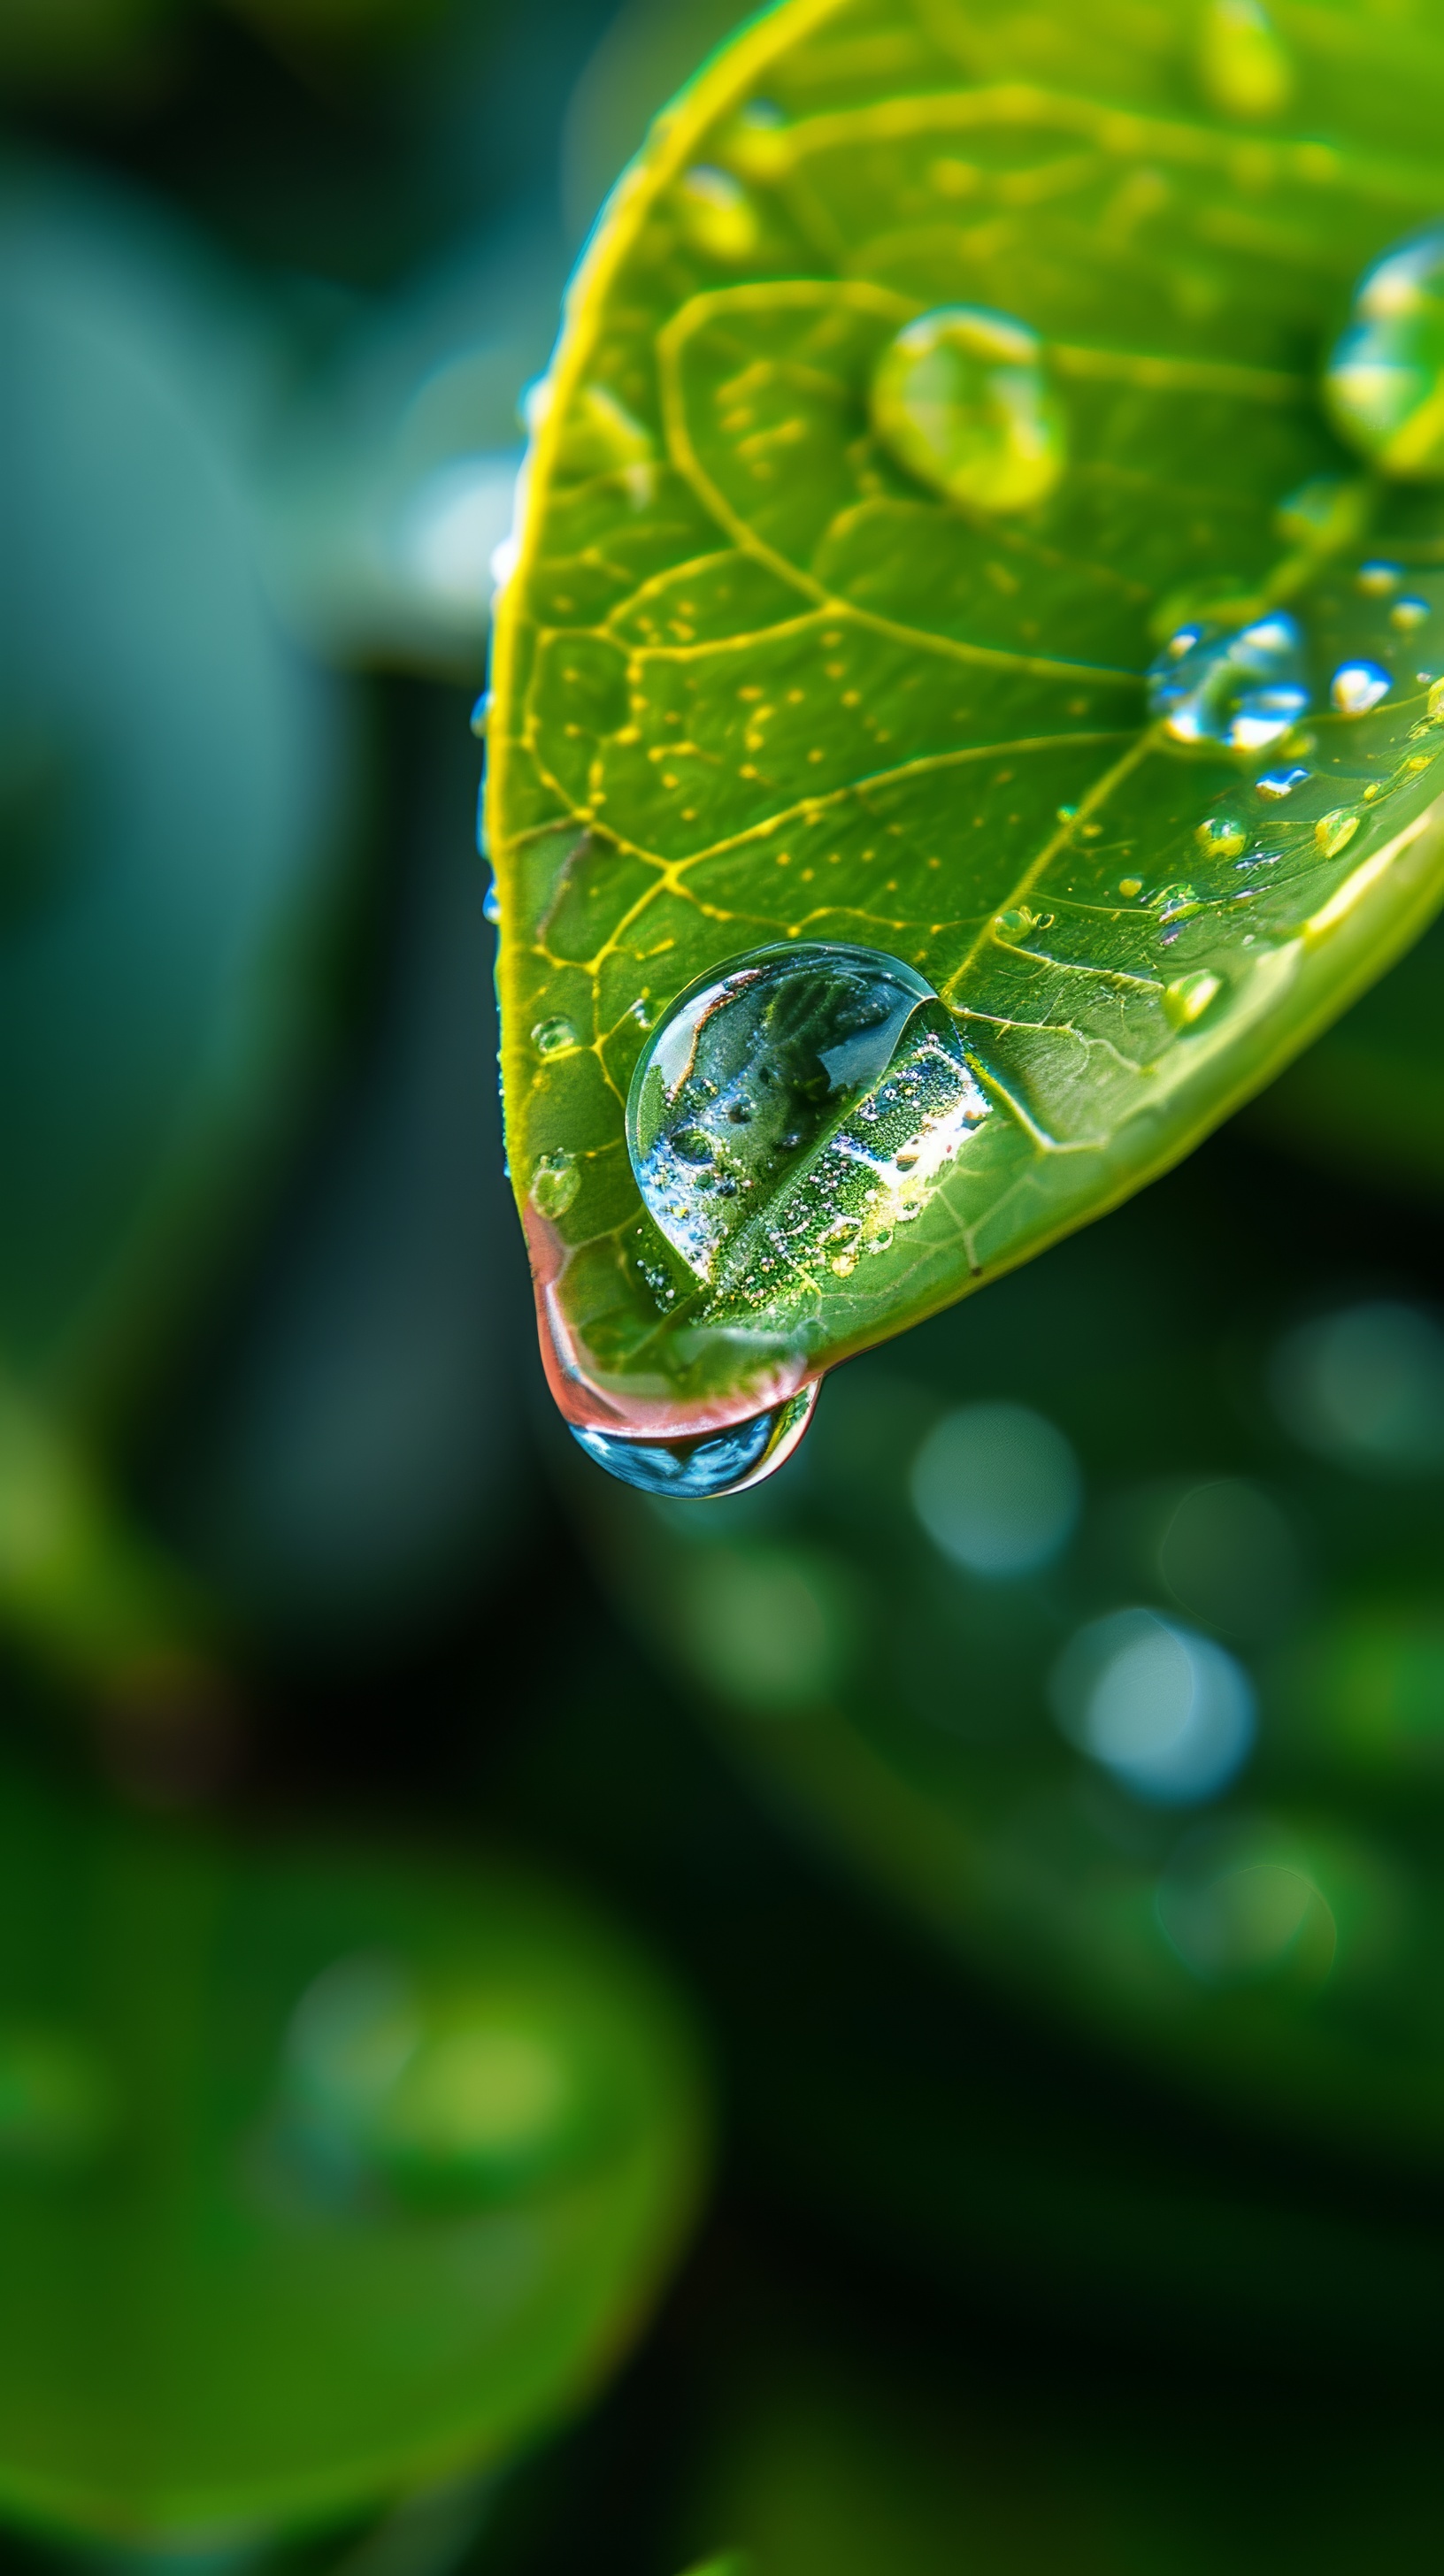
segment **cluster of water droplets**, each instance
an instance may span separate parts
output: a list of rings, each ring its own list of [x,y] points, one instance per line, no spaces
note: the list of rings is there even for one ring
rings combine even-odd
[[[646,1212],[716,1319],[848,1276],[865,1254],[886,1251],[989,1109],[951,1018],[927,982],[898,960],[867,949],[800,943],[756,951],[683,994],[648,1037],[627,1104],[627,1145]],[[1419,733],[1444,722],[1444,678],[1391,663],[1417,660],[1433,608],[1398,564],[1380,556],[1358,564],[1352,590],[1378,610],[1366,650],[1327,653],[1312,579],[1361,534],[1370,501],[1366,482],[1320,476],[1279,504],[1278,536],[1295,551],[1285,597],[1181,618],[1145,678],[1150,717],[1178,750],[1237,754],[1264,809],[1281,807],[1309,781],[1310,717],[1360,718],[1422,683],[1431,687]],[[1068,469],[1068,422],[1042,339],[1015,315],[951,305],[913,319],[880,352],[868,396],[874,437],[918,481],[951,501],[995,515],[1044,501]],[[1367,272],[1323,376],[1323,402],[1337,430],[1388,476],[1444,482],[1444,224],[1388,252]],[[813,1407],[811,1388],[723,1432],[667,1442],[588,1430],[575,1435],[601,1465],[644,1490],[695,1497],[735,1491],[771,1472],[794,1449]],[[1210,0],[1201,17],[1199,72],[1206,95],[1232,116],[1273,114],[1292,94],[1293,67],[1260,0]],[[688,172],[678,200],[685,229],[718,257],[741,253],[752,217],[725,171]],[[1241,815],[1218,812],[1198,826],[1200,854],[1257,870],[1273,862]],[[542,1156],[531,1191],[544,1216],[564,1215],[580,1182],[571,1156]],[[1186,1028],[1209,1006],[1220,983],[1203,970],[1168,987],[1169,1017]],[[1337,857],[1360,826],[1360,810],[1342,806],[1315,819],[1312,837],[1323,857]],[[1148,897],[1166,942],[1201,901],[1182,884]],[[661,1313],[678,1300],[678,1283],[643,1241],[636,1264]],[[564,1055],[581,1043],[570,1022],[553,1018],[531,1032],[539,1057]],[[778,148],[774,111],[732,138],[764,160]],[[1361,805],[1397,782],[1366,784]]]

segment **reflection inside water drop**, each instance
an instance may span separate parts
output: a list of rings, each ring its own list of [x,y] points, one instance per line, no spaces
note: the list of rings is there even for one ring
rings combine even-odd
[[[726,1429],[682,1439],[648,1440],[569,1425],[577,1442],[598,1465],[623,1482],[643,1492],[683,1500],[717,1499],[745,1491],[775,1473],[794,1453],[811,1419],[819,1389],[814,1381],[785,1402]]]
[[[625,1114],[629,1154],[643,1201],[656,1225],[698,1280],[741,1294],[771,1295],[771,1275],[845,1277],[861,1255],[887,1248],[895,1226],[917,1215],[966,1134],[989,1114],[953,1021],[926,980],[900,961],[872,950],[838,944],[798,943],[759,950],[685,992],[660,1024],[635,1071]]]
[[[1304,639],[1296,620],[1284,611],[1275,611],[1238,630],[1226,630],[1201,619],[1182,626],[1147,673],[1149,709],[1175,743],[1248,752],[1264,749],[1287,733],[1310,706],[1303,665]]]
[[[1015,318],[981,307],[957,306],[926,313],[907,325],[885,349],[874,373],[871,403],[873,426],[878,438],[913,475],[953,499],[993,512],[1019,511],[1045,498],[1061,477],[1067,460],[1066,416],[1046,370],[1043,346],[1035,333]]]

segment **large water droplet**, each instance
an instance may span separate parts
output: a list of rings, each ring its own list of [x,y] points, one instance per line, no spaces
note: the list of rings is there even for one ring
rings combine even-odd
[[[1256,119],[1279,113],[1290,101],[1294,85],[1293,62],[1260,0],[1208,0],[1202,15],[1199,38],[1199,74],[1209,101],[1226,114]]]
[[[580,1187],[581,1175],[574,1155],[563,1149],[541,1155],[534,1167],[529,1194],[541,1215],[551,1221],[556,1221],[566,1214],[575,1201]]]
[[[923,1205],[964,1136],[989,1114],[954,1023],[923,976],[894,957],[844,944],[798,943],[759,950],[686,991],[663,1019],[638,1064],[627,1103],[626,1138],[640,1192],[653,1221],[699,1280],[730,1289],[773,1268],[840,1276]]]
[[[707,1500],[739,1493],[771,1476],[793,1454],[812,1416],[818,1391],[814,1382],[785,1402],[722,1431],[663,1441],[621,1436],[571,1425],[573,1436],[592,1459],[616,1478],[642,1491],[682,1500]]]
[[[1035,332],[1014,318],[981,307],[957,306],[930,311],[904,327],[884,351],[873,376],[871,406],[874,432],[912,474],[949,497],[991,512],[1015,512],[1042,500],[1061,478],[1067,459],[1067,420],[1046,369],[1043,346]]]
[[[1309,691],[1304,676],[1302,634],[1295,619],[1284,611],[1274,611],[1233,632],[1198,620],[1178,630],[1147,674],[1150,712],[1175,742],[1251,752],[1264,749],[1287,733],[1309,706]]]
[[[1351,317],[1329,356],[1323,380],[1324,404],[1341,435],[1389,474],[1406,480],[1444,480],[1444,225],[1436,224],[1386,253],[1366,273],[1356,293]]]

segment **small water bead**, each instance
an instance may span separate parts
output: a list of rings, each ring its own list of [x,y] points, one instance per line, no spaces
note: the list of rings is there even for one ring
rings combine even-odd
[[[1291,57],[1260,0],[1206,0],[1199,29],[1199,74],[1208,101],[1225,114],[1245,118],[1261,118],[1279,114],[1287,105],[1294,90],[1294,71]]]
[[[1230,817],[1210,817],[1198,826],[1195,835],[1197,845],[1205,856],[1224,859],[1235,857],[1247,848],[1249,837],[1248,829],[1242,822]]]
[[[576,1050],[580,1043],[577,1032],[569,1020],[560,1015],[543,1020],[533,1027],[531,1034],[533,1044],[538,1054],[546,1059]]]
[[[794,1453],[814,1412],[818,1389],[813,1382],[790,1399],[723,1431],[670,1440],[626,1437],[571,1425],[575,1440],[595,1463],[624,1483],[649,1494],[694,1501],[719,1499],[748,1490],[776,1472]]]
[[[1149,713],[1177,744],[1251,752],[1265,749],[1290,731],[1309,707],[1309,692],[1304,674],[1302,633],[1295,619],[1285,611],[1274,611],[1244,627],[1232,631],[1200,620],[1181,627],[1147,673]]]
[[[471,733],[479,739],[483,739],[486,733],[492,704],[492,694],[489,689],[477,696],[472,708],[469,721]]]
[[[1317,846],[1325,857],[1332,858],[1340,854],[1359,830],[1360,817],[1349,809],[1336,809],[1321,818],[1314,826],[1314,838]]]
[[[788,1222],[786,1261],[836,1258],[843,1226],[848,1249],[867,1248],[911,1205],[921,1205],[969,1126],[987,1114],[954,1023],[928,983],[910,967],[875,950],[829,943],[792,943],[757,951],[685,991],[659,1025],[637,1066],[627,1104],[626,1139],[642,1199],[660,1230],[699,1280],[719,1281],[734,1239],[748,1232],[756,1260],[762,1258],[753,1230],[796,1184],[803,1191]]]
[[[997,514],[1034,506],[1055,488],[1067,465],[1067,420],[1047,371],[1043,345],[1037,334],[1015,318],[981,307],[959,306],[936,309],[907,325],[885,349],[873,375],[871,418],[877,437],[913,475],[950,498]]]
[[[488,924],[494,927],[499,926],[501,921],[501,908],[499,891],[495,877],[488,884],[483,902],[483,915]]]
[[[1444,474],[1444,225],[1435,224],[1390,250],[1367,271],[1356,292],[1351,317],[1329,356],[1323,382],[1324,406],[1341,434],[1388,474],[1407,480],[1438,481]]]
[[[1387,597],[1397,590],[1403,577],[1401,568],[1392,562],[1377,559],[1367,561],[1360,565],[1356,578],[1356,588],[1366,596]]]
[[[576,1200],[581,1185],[581,1173],[575,1157],[564,1149],[540,1155],[534,1168],[529,1195],[541,1215],[551,1221],[557,1221],[567,1213]]]
[[[1163,1000],[1165,1014],[1176,1029],[1182,1030],[1191,1027],[1202,1017],[1223,987],[1221,978],[1205,969],[1172,981],[1165,989]]]
[[[710,258],[729,264],[744,262],[757,251],[763,232],[757,207],[745,187],[731,172],[711,165],[698,165],[686,171],[678,184],[676,201],[682,229],[690,245]]]
[[[1352,717],[1367,714],[1387,696],[1393,684],[1391,674],[1376,662],[1360,659],[1342,664],[1335,672],[1330,684],[1331,702],[1338,713]]]
[[[1308,780],[1310,773],[1307,768],[1296,765],[1264,774],[1255,783],[1256,792],[1270,801],[1278,802],[1286,799]]]
[[[1411,595],[1396,600],[1390,610],[1390,623],[1398,632],[1411,632],[1427,621],[1432,613],[1430,602],[1416,596]]]

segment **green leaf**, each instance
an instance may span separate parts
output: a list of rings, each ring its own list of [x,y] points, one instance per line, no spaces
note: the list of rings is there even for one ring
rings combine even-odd
[[[458,1865],[333,1844],[222,1845],[133,1824],[56,1795],[7,1764],[0,1786],[0,2257],[7,2292],[0,2341],[0,2510],[64,2537],[172,2546],[253,2543],[375,2511],[421,2488],[500,2465],[587,2399],[645,2315],[697,2203],[702,2129],[697,2057],[688,2027],[645,1963],[594,1915],[490,1860]]]
[[[1273,52],[1230,56],[1217,11],[1178,9],[1148,27],[1110,0],[1041,12],[857,0],[792,0],[727,47],[664,119],[612,202],[577,280],[534,440],[517,567],[498,619],[487,817],[502,906],[503,1060],[511,1167],[530,1240],[553,1388],[572,1422],[666,1435],[737,1420],[1039,1250],[1156,1175],[1279,1068],[1423,927],[1444,891],[1427,680],[1444,667],[1441,509],[1428,489],[1372,483],[1323,417],[1317,378],[1365,264],[1444,203],[1444,56],[1422,11],[1381,25],[1362,5],[1280,13]],[[679,994],[761,947],[836,941],[898,959],[941,994],[983,1109],[931,1182],[849,1217],[869,1258],[830,1258],[825,1134],[779,1175],[750,1174],[750,1235],[719,1284],[691,1267],[642,1201],[623,1119],[635,1067]],[[1031,330],[1066,426],[1067,469],[1043,497],[994,515],[916,479],[876,433],[869,392],[882,354],[914,317],[959,304],[998,311]],[[1146,722],[1142,673],[1185,611],[1211,609],[1225,628],[1285,602],[1302,627],[1314,714],[1265,752],[1183,750]],[[1334,713],[1330,675],[1360,657],[1383,664],[1394,685],[1368,714]],[[1421,615],[1408,632],[1356,574],[1364,555],[1386,555]],[[1308,773],[1281,799],[1256,784],[1281,763]]]
[[[1294,2132],[1305,2145],[1431,2167],[1442,2140],[1432,1962],[1444,1933],[1444,1640],[1437,1581],[1444,1536],[1444,1333],[1429,1303],[1359,1294],[1347,1200],[1289,1183],[1288,1166],[1214,1153],[993,1293],[844,1371],[790,1475],[700,1513],[585,1483],[631,1615],[720,1723],[743,1768],[970,1967],[1213,2100]],[[1407,1243],[1379,1243],[1386,1274],[1408,1283]],[[1224,1256],[1247,1233],[1247,1263]]]

